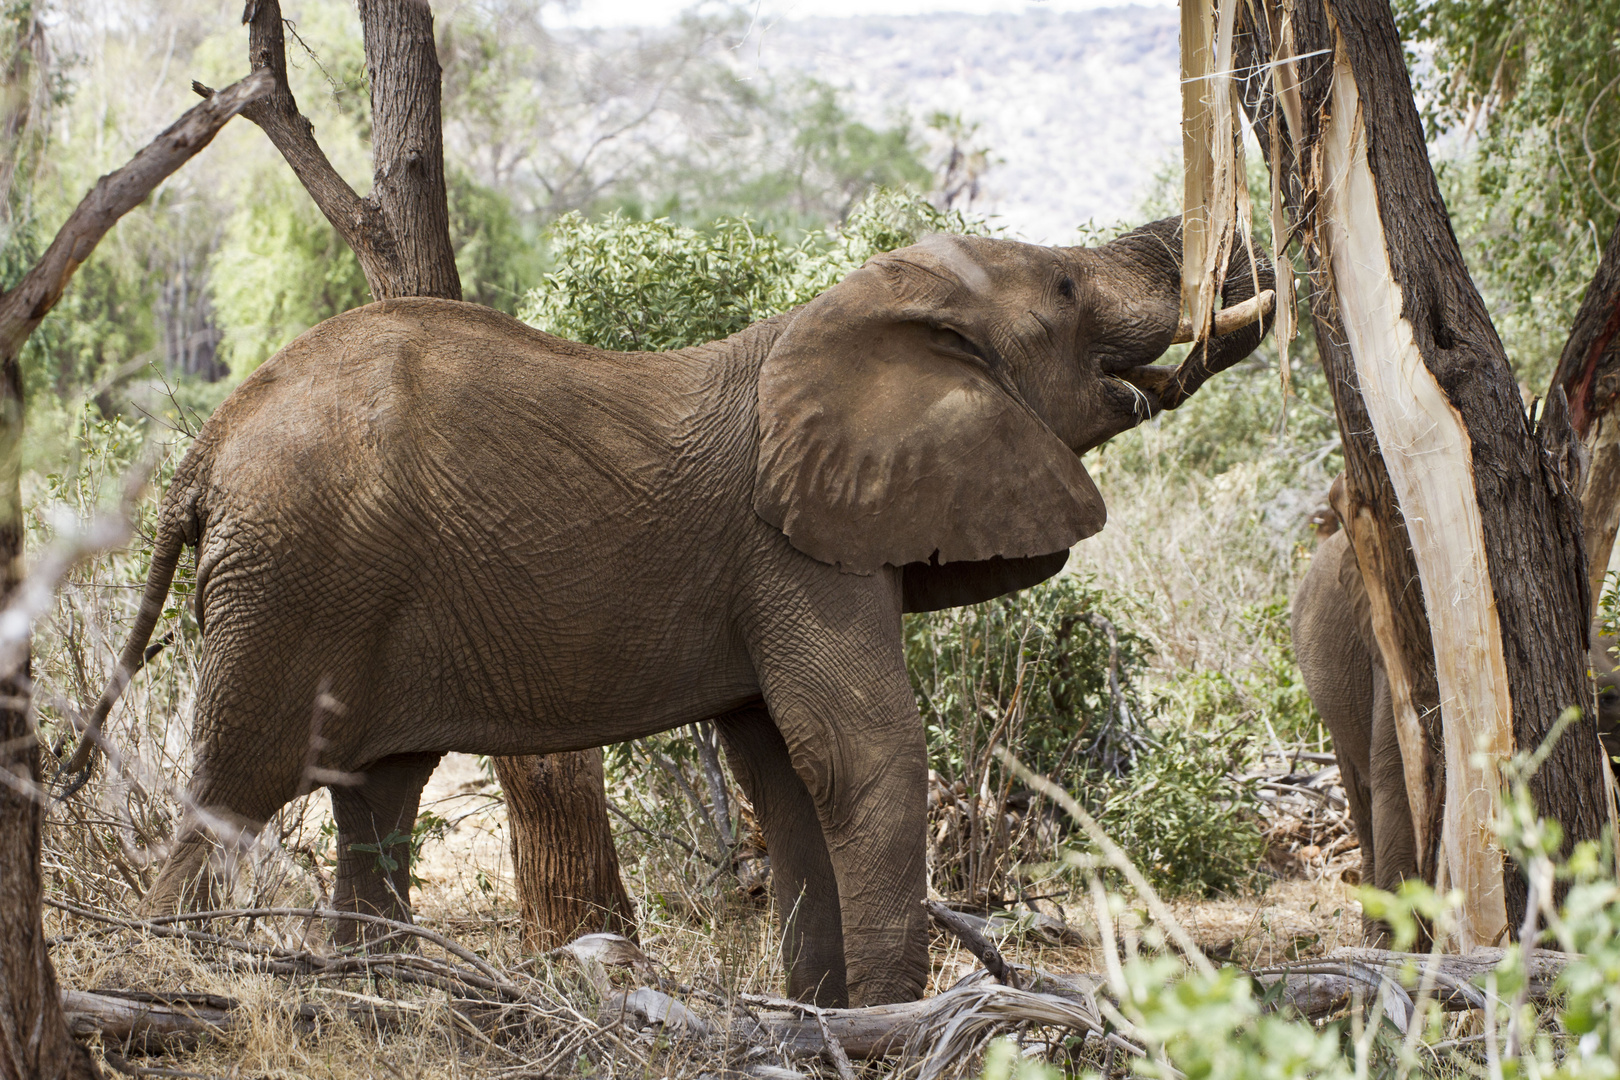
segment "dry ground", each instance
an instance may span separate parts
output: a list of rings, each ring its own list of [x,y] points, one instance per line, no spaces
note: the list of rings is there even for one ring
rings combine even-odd
[[[504,809],[475,758],[453,754],[435,774],[422,806],[453,823],[445,837],[427,843],[418,870],[422,883],[415,896],[419,922],[473,949],[496,967],[538,979],[572,1015],[553,1016],[522,1031],[490,1034],[453,1016],[445,993],[383,980],[290,977],[245,971],[242,955],[108,928],[52,910],[46,932],[58,936],[53,955],[65,987],[218,994],[242,1001],[245,1027],[143,1058],[140,1047],[114,1047],[136,1068],[165,1068],[195,1075],[287,1077],[510,1077],[540,1075],[723,1075],[726,1060],[670,1050],[653,1037],[629,1044],[604,1034],[593,1022],[603,993],[602,973],[583,971],[568,959],[525,956],[519,938]],[[641,914],[641,945],[674,982],[721,997],[781,993],[781,967],[775,956],[775,916],[767,900],[744,897],[736,887],[670,886],[682,871],[634,836],[621,839],[629,884]],[[1311,955],[1360,940],[1360,913],[1350,884],[1360,859],[1352,843],[1310,845],[1283,837],[1278,862],[1291,872],[1259,893],[1171,905],[1180,920],[1211,955],[1243,964],[1259,964]],[[285,1008],[292,1002],[341,1007],[383,1001],[405,1009],[404,1019],[383,1030],[348,1019],[326,1020],[315,1031],[297,1030]],[[1101,955],[1088,946],[1053,947],[1031,940],[1007,941],[1009,959],[1058,972],[1101,971]],[[245,939],[296,944],[300,937],[319,944],[323,929],[300,921],[241,921],[216,930]],[[974,958],[945,935],[935,934],[929,993],[937,993],[978,968]],[[1043,913],[1063,917],[1093,943],[1088,904],[1077,895],[1072,902],[1040,901]],[[1127,915],[1120,923],[1124,948],[1135,948],[1141,920]],[[827,1063],[795,1060],[793,1068],[812,1074],[837,1075]],[[308,902],[309,896],[286,895],[281,902]],[[313,799],[312,818],[324,811]],[[1319,850],[1339,850],[1324,861]]]

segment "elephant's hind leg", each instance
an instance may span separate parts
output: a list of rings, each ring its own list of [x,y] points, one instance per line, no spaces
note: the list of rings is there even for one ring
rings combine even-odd
[[[815,803],[793,766],[786,744],[764,705],[725,715],[715,721],[733,772],[759,817],[768,846],[773,894],[784,925],[782,951],[790,997],[826,1007],[842,1006],[848,1000],[838,888]]]
[[[436,752],[385,757],[362,770],[364,778],[357,786],[330,788],[337,833],[338,861],[333,901],[339,910],[409,921],[411,838],[423,789],[440,758]],[[345,945],[381,935],[356,920],[334,920],[333,940]]]

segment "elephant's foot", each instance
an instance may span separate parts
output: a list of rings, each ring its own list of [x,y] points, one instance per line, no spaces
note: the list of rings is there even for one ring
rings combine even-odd
[[[928,972],[927,935],[924,911],[920,900],[914,905],[916,914],[905,921],[905,926],[891,930],[865,931],[845,927],[845,961],[848,974],[849,1005],[856,1008],[914,1001],[923,997]]]
[[[200,829],[192,828],[184,832],[162,867],[156,881],[143,897],[137,911],[142,917],[150,917],[214,909],[224,900],[232,873],[230,850],[210,834]]]

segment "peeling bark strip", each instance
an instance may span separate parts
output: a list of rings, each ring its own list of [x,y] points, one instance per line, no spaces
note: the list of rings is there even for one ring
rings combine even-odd
[[[1343,524],[1359,566],[1366,589],[1374,635],[1384,663],[1402,759],[1403,773],[1416,844],[1416,862],[1420,868],[1434,865],[1436,842],[1428,824],[1437,818],[1444,791],[1433,788],[1432,780],[1438,765],[1430,751],[1429,740],[1417,708],[1413,676],[1397,646],[1398,638],[1394,603],[1385,585],[1390,575],[1381,562],[1383,547],[1377,540],[1378,522],[1368,505],[1354,502],[1343,479],[1334,483],[1329,499]]]
[[[1465,897],[1457,931],[1462,952],[1497,941],[1509,923],[1503,895],[1503,853],[1488,828],[1500,810],[1501,786],[1498,764],[1512,754],[1512,706],[1472,469],[1472,447],[1467,426],[1423,361],[1391,270],[1376,183],[1367,159],[1366,132],[1356,81],[1340,40],[1329,115],[1322,137],[1326,183],[1320,194],[1321,239],[1328,253],[1341,314],[1366,406],[1407,523],[1435,640],[1446,644],[1435,653],[1442,707],[1447,788],[1441,838],[1440,888],[1461,887]]]
[[[1468,774],[1467,749],[1501,750],[1501,709],[1509,709],[1512,751],[1538,748],[1564,708],[1587,700],[1585,645],[1590,610],[1578,505],[1558,462],[1567,458],[1567,421],[1553,408],[1539,430],[1528,421],[1502,347],[1463,261],[1432,170],[1392,14],[1385,0],[1268,0],[1240,8],[1239,66],[1248,70],[1243,97],[1258,130],[1276,134],[1272,167],[1285,173],[1288,211],[1312,265],[1313,316],[1344,442],[1351,501],[1376,526],[1354,532],[1361,565],[1381,575],[1394,641],[1379,641],[1389,667],[1407,671],[1418,726],[1448,775],[1429,777],[1430,806],[1445,811],[1417,834],[1432,854],[1446,835],[1448,880],[1478,879],[1484,868],[1454,861],[1459,844],[1474,858],[1485,850],[1491,769]],[[1529,783],[1539,811],[1561,822],[1567,843],[1597,837],[1608,816],[1602,786],[1603,761],[1593,723],[1568,730]],[[1471,916],[1470,936],[1475,942],[1521,920],[1526,890],[1518,869],[1507,868],[1500,886],[1506,917],[1498,923],[1488,887]],[[1285,89],[1284,123],[1272,124],[1277,84]],[[1274,77],[1269,63],[1291,59],[1287,80]],[[1459,501],[1445,489],[1461,484],[1473,502]],[[1490,642],[1493,604],[1499,645]],[[1440,867],[1422,867],[1432,882]]]

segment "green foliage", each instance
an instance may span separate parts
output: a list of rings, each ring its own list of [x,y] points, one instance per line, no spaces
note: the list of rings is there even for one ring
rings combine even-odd
[[[1126,851],[1156,890],[1172,895],[1209,896],[1251,885],[1264,849],[1255,788],[1233,778],[1243,768],[1249,736],[1232,724],[1224,730],[1168,724],[1150,736],[1147,747],[1136,754],[1133,767],[1122,775],[1097,777],[1088,795],[1098,806],[1097,819],[1113,840]]]
[[[356,256],[316,208],[287,169],[277,164],[262,170],[255,185],[263,197],[244,200],[225,225],[225,239],[209,267],[214,307],[224,336],[219,353],[237,378],[244,377],[288,342],[322,320],[370,301],[370,293]]]
[[[1432,61],[1412,60],[1431,126],[1437,132],[1474,132],[1480,136],[1472,157],[1440,169],[1455,224],[1521,379],[1538,388],[1544,385],[1620,208],[1620,46],[1620,0],[1396,0],[1395,9],[1409,50],[1432,47]]]
[[[840,229],[813,235],[793,245],[743,219],[722,219],[700,231],[665,218],[640,222],[616,213],[594,222],[578,214],[566,215],[551,228],[551,248],[556,267],[520,306],[519,317],[550,333],[606,348],[638,351],[672,349],[719,339],[816,296],[874,254],[910,244],[929,231],[973,231],[960,215],[942,213],[918,196],[879,191],[864,201]]]
[[[1196,729],[1209,729],[1233,722],[1262,738],[1276,738],[1290,744],[1313,741],[1319,737],[1320,719],[1310,699],[1292,649],[1287,601],[1279,598],[1251,608],[1239,614],[1237,631],[1252,645],[1251,663],[1238,673],[1192,670],[1174,674],[1161,692],[1158,708]]]
[[[1063,574],[1031,588],[981,604],[904,617],[907,664],[928,738],[930,764],[942,777],[965,777],[984,767],[977,755],[993,741],[1010,748],[1026,765],[1067,787],[1095,772],[1125,767],[1130,749],[1119,742],[1138,727],[1144,710],[1136,684],[1147,662],[1147,644],[1124,624],[1122,600],[1106,595],[1078,575]]]
[[[542,262],[537,237],[525,231],[508,198],[496,190],[478,184],[464,172],[455,171],[448,178],[449,230],[465,301],[489,306],[513,315],[530,284],[540,276]]]
[[[526,299],[519,316],[545,331],[604,348],[639,351],[672,349],[728,336],[778,308],[796,253],[771,234],[759,232],[742,220],[719,221],[705,234],[663,218],[645,222],[629,220],[615,212],[597,223],[576,214],[566,215],[551,228],[552,248],[558,267]]]
[[[1123,979],[1129,991],[1119,1006],[1161,1058],[1137,1063],[1139,1076],[1196,1078],[1200,1080],[1295,1080],[1299,1078],[1349,1078],[1358,1074],[1341,1049],[1337,1024],[1320,1029],[1273,1012],[1264,1012],[1249,979],[1235,967],[1225,967],[1210,975],[1185,971],[1178,960],[1160,957],[1135,959],[1124,966]]]

